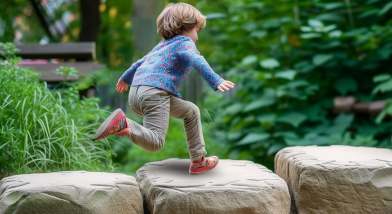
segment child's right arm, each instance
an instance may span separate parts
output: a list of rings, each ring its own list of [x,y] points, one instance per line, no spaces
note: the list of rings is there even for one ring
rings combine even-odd
[[[185,41],[182,47],[178,53],[181,59],[189,62],[190,65],[196,69],[199,73],[210,85],[214,90],[218,90],[222,92],[231,88],[234,88],[234,83],[233,83],[229,81],[225,80],[215,73],[205,59],[200,53],[197,49],[195,43],[191,41]]]

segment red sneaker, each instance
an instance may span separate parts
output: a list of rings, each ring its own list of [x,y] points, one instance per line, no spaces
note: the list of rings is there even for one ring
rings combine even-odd
[[[198,163],[191,163],[189,171],[190,174],[200,174],[210,170],[214,168],[218,164],[219,160],[217,156],[213,156],[206,158],[204,156],[202,161]]]
[[[124,113],[121,109],[116,109],[100,126],[97,131],[95,135],[94,139],[98,140],[103,139],[109,136],[110,134],[114,134],[118,136],[123,136],[130,133],[131,132],[129,123]]]

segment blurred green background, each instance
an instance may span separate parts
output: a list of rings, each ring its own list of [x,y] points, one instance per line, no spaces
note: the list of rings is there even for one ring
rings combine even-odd
[[[385,0],[217,0],[189,0],[182,1],[193,5],[207,16],[207,25],[199,34],[198,47],[216,73],[236,84],[236,89],[225,93],[214,92],[194,71],[180,89],[184,98],[197,104],[202,112],[203,129],[208,155],[217,155],[222,159],[245,159],[260,163],[272,169],[275,155],[280,149],[290,146],[325,145],[346,145],[391,148],[392,108],[390,99],[392,92],[392,2]],[[2,102],[0,148],[0,175],[4,177],[12,174],[80,169],[122,172],[133,175],[144,163],[171,158],[189,158],[181,120],[171,119],[164,149],[156,153],[149,153],[134,145],[126,139],[112,136],[101,142],[92,141],[90,137],[106,116],[116,108],[127,109],[127,93],[119,94],[114,90],[118,78],[135,61],[145,54],[161,40],[156,33],[155,19],[169,1],[159,0],[92,0],[87,1],[65,0],[4,0],[0,6],[0,39],[3,58],[0,69],[2,79],[0,97]],[[8,42],[16,44],[70,42],[95,41],[97,57],[95,62],[105,64],[107,68],[93,73],[76,83],[64,83],[68,87],[48,91],[35,72],[16,66],[20,60],[12,56],[13,48]],[[77,91],[91,86],[96,87],[96,97],[80,99]],[[45,23],[40,22],[33,5],[38,5],[45,18]],[[141,123],[141,119],[135,116],[128,109],[127,116]],[[89,25],[83,24],[83,17],[94,17]],[[59,119],[46,123],[48,115]],[[72,72],[65,67],[63,74]],[[51,110],[56,104],[60,110]],[[31,102],[31,97],[38,101]]]

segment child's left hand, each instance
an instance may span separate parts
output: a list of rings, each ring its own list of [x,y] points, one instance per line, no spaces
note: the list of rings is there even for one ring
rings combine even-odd
[[[127,84],[120,78],[117,84],[116,89],[117,91],[121,93],[125,91],[127,91],[128,87],[128,84]]]
[[[229,90],[230,88],[234,88],[234,86],[235,84],[230,81],[225,80],[225,81],[220,84],[217,88],[219,91],[224,92],[225,90]]]

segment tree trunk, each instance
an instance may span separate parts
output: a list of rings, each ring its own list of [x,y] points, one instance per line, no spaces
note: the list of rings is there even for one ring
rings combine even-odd
[[[134,8],[132,19],[133,26],[134,32],[134,39],[136,48],[141,56],[146,54],[156,45],[158,41],[158,37],[156,25],[156,20],[158,16],[164,8],[164,0],[133,0]]]
[[[100,14],[99,10],[100,0],[80,0],[81,20],[81,29],[79,37],[79,41],[92,41],[97,42],[98,37],[99,33],[100,21]]]

